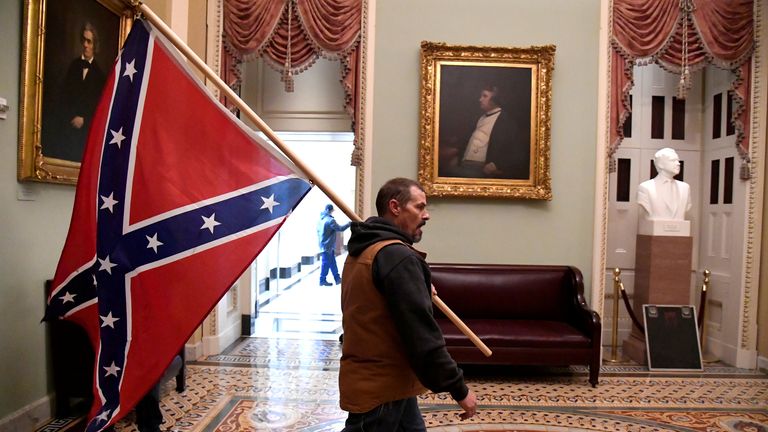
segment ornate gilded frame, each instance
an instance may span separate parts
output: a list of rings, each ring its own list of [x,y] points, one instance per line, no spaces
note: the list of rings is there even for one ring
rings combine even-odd
[[[25,0],[22,48],[19,130],[17,177],[19,181],[34,181],[67,184],[76,184],[80,166],[80,161],[61,159],[46,156],[42,143],[43,115],[43,95],[45,79],[44,72],[44,62],[46,57],[47,41],[60,42],[56,38],[65,36],[48,32],[46,28],[46,20],[51,8],[49,3],[54,0]],[[95,7],[102,6],[110,13],[116,15],[119,28],[110,29],[117,33],[117,50],[126,38],[133,21],[133,11],[129,3],[121,0],[79,0],[86,5],[93,3]],[[83,13],[74,4],[66,3],[68,8]],[[104,40],[107,33],[103,30],[99,30]],[[110,65],[117,52],[107,60]],[[95,18],[83,15],[82,20]]]
[[[551,85],[554,62],[555,46],[507,47],[465,46],[423,41],[421,45],[421,110],[419,160],[419,179],[428,195],[442,197],[514,198],[548,200],[552,198],[550,168]],[[457,133],[448,133],[449,128],[456,124],[457,113],[464,109],[462,123],[473,124],[481,113],[474,111],[480,91],[490,80],[501,88],[506,88],[508,102],[503,107],[520,127],[517,131],[530,131],[529,137],[517,136],[518,156],[525,162],[525,151],[529,152],[527,174],[525,168],[517,174],[500,174],[469,176],[450,171],[444,166],[457,164],[455,157],[462,150],[452,150],[466,143],[467,133],[460,140]],[[504,151],[504,155],[514,158],[516,153]],[[464,126],[462,130],[472,132],[473,126]],[[441,121],[446,124],[441,129]],[[447,136],[441,137],[441,131]]]

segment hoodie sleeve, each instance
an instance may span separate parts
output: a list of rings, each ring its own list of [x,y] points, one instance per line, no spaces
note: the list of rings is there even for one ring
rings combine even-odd
[[[374,261],[373,277],[377,287],[384,297],[409,359],[410,365],[423,385],[434,392],[449,392],[456,401],[461,401],[468,395],[468,389],[464,382],[463,373],[447,351],[442,333],[432,314],[431,290],[428,284],[428,270],[423,260],[406,247],[401,245],[390,245],[381,250]]]
[[[339,225],[335,220],[335,219],[331,218],[329,225],[330,229],[334,231],[338,231],[340,232],[345,230],[350,226],[351,222],[349,222],[343,225]]]

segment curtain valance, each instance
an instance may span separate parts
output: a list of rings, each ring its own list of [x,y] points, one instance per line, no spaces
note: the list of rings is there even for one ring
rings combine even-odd
[[[630,112],[629,93],[633,85],[633,66],[655,63],[671,73],[686,74],[711,64],[732,71],[734,78],[732,85],[734,107],[732,119],[737,131],[736,144],[743,159],[747,160],[749,125],[749,111],[751,60],[754,45],[753,0],[735,0],[726,2],[709,0],[614,0],[612,14],[612,58],[609,156],[613,155],[623,139],[623,124]]]
[[[241,81],[239,66],[243,61],[258,57],[264,58],[269,65],[282,73],[288,91],[292,85],[292,76],[309,68],[320,57],[341,61],[341,83],[345,92],[345,110],[355,122],[359,96],[357,86],[359,63],[357,53],[360,41],[362,16],[362,0],[223,0],[223,42],[224,46],[222,66],[225,81],[232,87],[238,87]]]

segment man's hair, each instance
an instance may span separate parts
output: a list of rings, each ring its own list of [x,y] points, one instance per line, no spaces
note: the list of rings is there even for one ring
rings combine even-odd
[[[329,213],[333,212],[334,208],[332,204],[327,204],[325,207],[325,212]]]
[[[90,31],[92,35],[93,39],[93,50],[94,54],[98,52],[99,44],[99,38],[98,33],[95,27],[89,22],[85,22],[82,27],[79,35],[82,41],[83,36],[85,31]]]
[[[502,107],[501,96],[500,98],[499,88],[496,86],[492,84],[486,84],[482,89],[483,91],[487,91],[492,94],[490,100],[496,105],[500,107]]]
[[[385,216],[388,211],[388,203],[391,199],[395,199],[399,205],[403,206],[411,199],[411,188],[416,186],[419,190],[424,191],[422,185],[418,182],[414,180],[406,178],[399,177],[388,180],[380,189],[377,195],[376,202],[376,207],[379,218]]]

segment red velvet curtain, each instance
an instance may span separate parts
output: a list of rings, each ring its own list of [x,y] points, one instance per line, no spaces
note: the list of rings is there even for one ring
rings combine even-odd
[[[737,132],[736,144],[742,157],[747,161],[749,122],[751,59],[754,46],[753,0],[716,1],[712,0],[690,0],[693,10],[691,14],[681,13],[681,0],[613,0],[611,97],[610,118],[611,123],[609,156],[613,155],[623,139],[623,124],[630,112],[629,93],[633,85],[633,65],[654,62],[670,72],[680,73],[683,53],[683,27],[687,23],[687,63],[691,72],[711,64],[732,71],[735,77],[731,87],[734,92],[734,107],[733,118]]]
[[[226,83],[235,88],[239,86],[241,79],[239,67],[244,60],[261,56],[270,66],[283,73],[286,69],[286,60],[290,58],[287,69],[294,75],[306,70],[320,57],[341,61],[341,75],[340,82],[345,92],[345,108],[354,122],[357,118],[359,99],[358,89],[359,57],[358,53],[362,21],[362,0],[224,0],[223,5],[223,49],[222,73]]]

